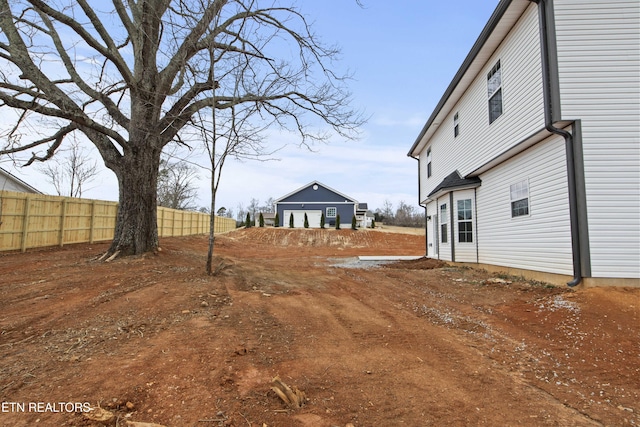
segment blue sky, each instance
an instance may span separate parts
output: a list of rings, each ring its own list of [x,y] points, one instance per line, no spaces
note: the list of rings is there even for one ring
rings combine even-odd
[[[371,209],[381,208],[386,199],[396,205],[402,200],[417,207],[418,200],[417,162],[406,155],[418,134],[497,5],[499,0],[461,0],[454,2],[423,0],[402,0],[395,2],[384,0],[362,0],[364,8],[359,7],[355,0],[300,1],[298,6],[314,24],[315,31],[327,45],[337,44],[342,50],[340,62],[335,65],[339,71],[351,71],[355,78],[349,84],[353,97],[353,107],[364,111],[369,120],[363,127],[361,138],[356,141],[347,141],[337,138],[326,144],[313,146],[313,152],[295,145],[296,141],[283,141],[276,132],[269,135],[270,146],[277,147],[286,142],[292,143],[273,156],[278,160],[233,162],[226,164],[220,186],[217,205],[237,210],[239,202],[246,206],[252,198],[264,201],[270,197],[278,198],[312,181],[317,180],[362,202],[367,202]],[[82,197],[115,200],[118,196],[116,177],[99,162],[101,173]],[[0,162],[1,166],[46,193],[56,194],[53,188],[38,171],[12,167],[10,163]],[[203,170],[199,176],[199,206],[209,206],[208,175]]]

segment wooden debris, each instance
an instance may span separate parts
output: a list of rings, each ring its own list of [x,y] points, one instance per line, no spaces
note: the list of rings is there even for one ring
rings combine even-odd
[[[127,421],[127,427],[165,427],[165,426],[153,423]]]
[[[101,423],[106,425],[112,423],[116,416],[111,412],[100,407],[96,407],[91,409],[90,411],[83,414],[85,418],[94,421]]]
[[[304,405],[306,397],[304,392],[299,390],[295,385],[292,389],[286,384],[277,376],[272,380],[272,385],[271,389],[279,396],[288,407],[292,409],[296,409],[300,408]]]

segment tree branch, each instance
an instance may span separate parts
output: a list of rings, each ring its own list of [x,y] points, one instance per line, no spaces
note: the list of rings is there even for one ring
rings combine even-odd
[[[123,77],[129,84],[132,80],[132,75],[124,60],[119,54],[119,52],[114,43],[102,26],[101,22],[93,12],[87,15],[94,27],[103,38],[106,37],[106,47],[102,45],[86,30],[84,26],[70,17],[54,9],[42,0],[26,0],[30,3],[40,12],[42,12],[54,19],[66,25],[81,37],[86,43],[112,62],[116,66]],[[78,0],[83,8],[91,9],[91,7],[83,0]]]
[[[34,152],[31,157],[24,166],[30,166],[35,160],[43,162],[51,158],[62,143],[65,137],[73,131],[77,130],[76,126],[72,124],[64,127],[57,132],[52,136],[35,142],[34,145],[41,145],[53,141],[53,143],[47,150],[45,156],[37,156]]]

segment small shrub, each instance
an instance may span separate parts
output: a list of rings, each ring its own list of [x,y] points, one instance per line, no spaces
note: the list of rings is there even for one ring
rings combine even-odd
[[[352,230],[356,230],[357,228],[357,222],[355,214],[354,216],[353,214],[351,224],[351,228]]]
[[[262,211],[259,216],[259,227],[264,227],[265,224],[264,219]]]
[[[372,220],[371,224],[371,228],[374,229],[375,229],[375,220]]]
[[[280,214],[276,213],[274,221],[274,225],[275,227],[279,227],[279,215]]]
[[[247,213],[245,223],[246,228],[251,228],[252,224],[251,225],[251,220],[250,213]]]
[[[340,215],[338,214],[336,218],[335,229],[338,230],[340,229]]]
[[[289,219],[289,228],[294,228],[294,218],[293,213],[291,213]]]
[[[323,229],[325,228],[325,220],[324,213],[321,214],[320,223],[320,228]]]
[[[309,228],[309,223],[307,214],[305,212],[304,217],[304,228]]]

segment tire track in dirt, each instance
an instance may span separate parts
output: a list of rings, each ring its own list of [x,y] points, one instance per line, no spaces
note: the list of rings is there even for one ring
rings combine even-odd
[[[296,331],[287,341],[286,354],[275,367],[277,374],[289,377],[295,384],[306,386],[317,405],[323,403],[332,415],[323,421],[328,424],[353,417],[353,413],[371,410],[382,423],[400,419],[410,423],[423,423],[431,417],[446,416],[455,425],[469,425],[483,422],[483,402],[493,407],[506,390],[519,405],[519,410],[509,407],[511,425],[538,417],[542,420],[564,420],[566,425],[595,425],[558,402],[550,402],[547,396],[539,396],[540,391],[513,376],[510,371],[499,368],[479,350],[473,363],[469,363],[468,342],[453,335],[441,325],[427,321],[399,302],[420,296],[420,292],[393,292],[388,289],[389,281],[380,279],[380,271],[342,270],[332,273],[333,283],[325,290],[310,289],[302,295],[280,294],[265,298],[253,295],[254,304],[260,301],[267,303],[270,315],[278,319],[281,330]],[[328,403],[337,399],[348,402],[352,393],[358,394],[359,407],[349,406],[339,412],[333,411]],[[350,384],[346,390],[337,390],[334,385],[321,380],[328,371],[341,378],[340,384]],[[477,401],[477,414],[469,413],[451,418],[456,411],[469,406]],[[305,336],[306,326],[313,331],[325,331],[312,337]],[[427,408],[419,418],[411,418],[419,407]],[[446,402],[433,397],[443,393],[447,395]],[[399,365],[405,368],[400,375],[395,367]],[[401,390],[410,390],[407,397]],[[382,296],[393,295],[393,300]],[[234,299],[243,298],[239,293]]]

